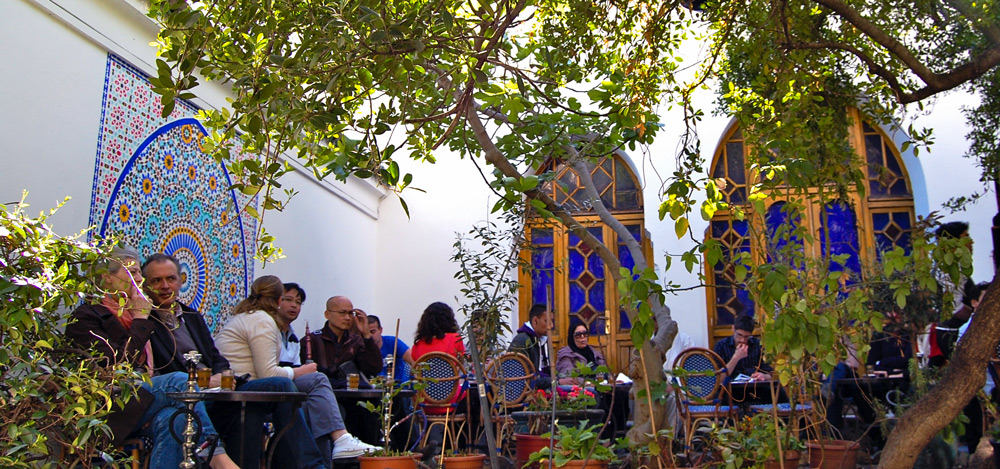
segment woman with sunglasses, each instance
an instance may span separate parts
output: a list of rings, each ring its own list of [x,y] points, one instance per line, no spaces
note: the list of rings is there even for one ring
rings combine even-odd
[[[588,328],[584,324],[573,321],[569,327],[567,336],[569,340],[569,344],[558,351],[556,368],[559,378],[559,385],[584,385],[587,380],[584,376],[572,377],[573,373],[581,363],[588,366],[592,372],[602,365],[606,365],[605,359],[600,351],[590,346],[588,342],[589,336]]]

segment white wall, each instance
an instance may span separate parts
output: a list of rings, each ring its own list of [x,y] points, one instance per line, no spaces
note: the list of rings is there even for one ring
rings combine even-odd
[[[395,319],[401,319],[400,335],[407,343],[411,343],[419,317],[426,306],[435,301],[443,301],[457,311],[461,295],[459,282],[452,277],[459,267],[450,262],[457,231],[464,234],[476,223],[497,217],[490,214],[490,209],[497,198],[488,188],[469,159],[460,160],[453,152],[441,151],[434,165],[401,161],[401,171],[408,171],[414,174],[413,186],[427,192],[409,189],[401,194],[409,208],[411,218],[407,218],[395,194],[384,199],[381,205],[378,233],[378,286],[377,312],[388,335],[395,327]],[[458,315],[459,325],[467,318]]]
[[[319,181],[304,172],[293,172],[282,178],[281,185],[296,189],[298,193],[283,212],[265,212],[264,225],[267,231],[276,238],[276,245],[282,249],[285,258],[263,265],[258,262],[257,275],[276,275],[284,281],[297,283],[308,293],[300,318],[293,326],[301,334],[307,323],[312,330],[322,328],[324,321],[325,300],[332,296],[348,296],[356,307],[371,312],[380,291],[375,281],[377,268],[374,244],[378,229],[378,221],[374,216],[383,193],[366,182],[354,180],[347,183],[333,181]],[[346,204],[339,196],[348,197],[362,208]]]
[[[22,188],[28,190],[32,213],[52,207],[68,195],[73,200],[50,221],[59,231],[66,234],[80,230],[87,226],[99,123],[107,52],[51,17],[30,2],[18,0],[0,3],[0,58],[6,71],[0,78],[0,141],[4,142],[3,164],[0,168],[0,202],[20,201]]]

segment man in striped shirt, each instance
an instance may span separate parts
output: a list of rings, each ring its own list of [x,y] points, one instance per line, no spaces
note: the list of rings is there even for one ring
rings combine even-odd
[[[770,374],[773,368],[764,361],[760,341],[752,335],[755,323],[752,317],[745,315],[740,315],[735,319],[733,327],[733,335],[715,343],[714,351],[725,361],[729,377],[731,379],[742,374],[756,380],[767,380],[771,378]]]

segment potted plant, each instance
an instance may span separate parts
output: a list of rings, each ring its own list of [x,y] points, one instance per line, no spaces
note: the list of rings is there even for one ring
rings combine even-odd
[[[607,468],[608,463],[616,459],[614,452],[599,439],[601,425],[588,425],[581,421],[576,427],[558,424],[553,447],[545,447],[530,455],[528,462],[533,464],[538,463],[546,463],[550,458],[555,467],[600,469]],[[543,434],[546,438],[552,436],[551,434]]]
[[[568,426],[579,424],[591,424],[604,421],[604,410],[592,408],[596,405],[596,397],[593,392],[578,386],[574,386],[567,391],[558,391],[554,394],[545,390],[539,390],[528,396],[526,411],[511,412],[511,417],[515,422],[516,462],[521,466],[527,462],[530,455],[551,444],[551,439],[542,435],[543,433],[550,434],[555,425],[562,424]]]
[[[474,450],[460,450],[453,453],[446,454],[439,458],[440,466],[444,469],[481,469],[487,456]]]
[[[370,452],[358,458],[360,469],[417,469],[417,455],[406,451],[392,450],[390,436],[393,429],[408,419],[402,420],[393,424],[391,419],[393,401],[400,389],[390,380],[384,380],[380,378],[375,378],[372,383],[374,387],[384,389],[381,399],[376,403],[368,401],[362,401],[357,404],[362,407],[381,416],[384,444],[383,449],[374,452]]]
[[[735,469],[743,467],[761,467],[769,469],[789,469],[798,467],[801,451],[805,449],[803,442],[796,436],[797,432],[787,427],[783,421],[765,413],[760,413],[751,417],[747,417],[737,422],[736,426],[729,428],[715,427],[716,438],[725,469]]]
[[[512,418],[517,422],[517,433],[537,435],[551,428],[553,421],[574,425],[578,422],[594,422],[604,420],[604,411],[600,409],[595,409],[596,399],[594,392],[577,386],[567,389],[558,389],[555,395],[550,391],[538,390],[530,395],[527,400],[526,410],[511,413]]]

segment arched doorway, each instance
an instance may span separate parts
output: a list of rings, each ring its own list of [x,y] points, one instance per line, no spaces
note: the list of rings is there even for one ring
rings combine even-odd
[[[531,272],[521,271],[519,280],[523,286],[519,298],[519,323],[526,321],[531,304],[548,304],[554,312],[555,325],[550,334],[555,350],[567,344],[566,331],[571,322],[584,324],[590,329],[590,345],[601,349],[613,371],[624,370],[632,348],[629,332],[631,325],[625,313],[619,309],[617,289],[600,257],[576,235],[568,231],[559,223],[545,220],[529,213],[525,234],[531,249],[522,250],[522,259],[534,266]],[[651,249],[644,223],[641,184],[627,156],[617,153],[588,165],[597,191],[608,210],[626,226],[633,237],[641,243],[647,260],[651,259]],[[605,243],[617,256],[623,267],[635,266],[631,254],[610,227],[606,226],[592,210],[583,195],[579,176],[574,169],[558,161],[548,161],[537,173],[553,171],[556,177],[542,186],[543,190],[569,211],[598,239]]]
[[[877,259],[880,253],[898,246],[908,250],[910,245],[910,232],[915,222],[913,187],[899,151],[883,131],[863,121],[857,109],[849,109],[852,123],[848,135],[866,176],[865,191],[855,191],[845,198],[794,205],[802,208],[791,213],[785,209],[785,201],[778,195],[765,199],[765,228],[769,234],[779,229],[802,226],[816,241],[800,248],[815,256],[846,254],[848,259],[842,264],[831,265],[832,269],[860,272],[862,265]],[[744,285],[736,283],[733,264],[722,262],[710,266],[706,263],[708,328],[710,344],[731,334],[731,326],[735,317],[741,314],[754,315],[757,309]],[[725,187],[722,191],[725,202],[735,206],[747,206],[750,187],[754,182],[746,160],[748,145],[737,125],[733,125],[726,133],[713,158],[709,173],[712,178],[725,180]],[[750,259],[767,260],[770,252],[752,252],[750,221],[737,219],[731,213],[719,211],[712,219],[705,237],[721,242],[725,260],[741,252],[750,253]],[[822,188],[809,188],[814,193]]]

